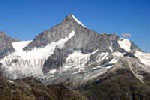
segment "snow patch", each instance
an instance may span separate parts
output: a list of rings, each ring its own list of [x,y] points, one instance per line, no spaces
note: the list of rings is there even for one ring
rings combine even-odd
[[[30,42],[33,42],[31,41],[23,41],[19,42],[13,42],[12,45],[16,52],[23,51],[23,48],[27,46]]]
[[[57,72],[57,70],[55,69],[53,69],[49,71],[48,74],[53,74]]]
[[[90,57],[91,54],[82,54],[81,51],[75,51],[67,57],[66,60],[67,64],[66,62],[67,66],[66,67],[65,65],[63,70],[67,70],[71,68],[75,69],[79,68],[82,69],[83,68],[84,70],[84,65],[89,61]]]
[[[123,49],[128,52],[132,51],[131,50],[131,45],[132,45],[129,39],[122,39],[118,41],[118,43],[122,49]]]
[[[123,54],[119,52],[115,52],[112,54],[114,58],[108,63],[114,64],[117,63],[120,58],[123,57]]]
[[[9,83],[14,84],[14,81],[10,80],[8,80]]]
[[[113,64],[117,63],[118,60],[115,58],[114,58],[108,63]]]
[[[96,62],[99,62],[103,60],[108,59],[108,57],[109,53],[107,52],[103,52],[96,57]]]
[[[78,69],[78,72],[80,72],[84,71],[85,67],[85,64],[90,60],[90,56],[93,54],[95,54],[98,50],[95,51],[91,53],[87,54],[80,53],[82,52],[80,51],[75,51],[66,58],[66,66],[65,64],[61,70],[64,71],[66,71],[71,69],[76,70],[74,69]]]

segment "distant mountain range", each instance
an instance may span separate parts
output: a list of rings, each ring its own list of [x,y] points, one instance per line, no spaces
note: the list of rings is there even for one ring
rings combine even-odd
[[[124,39],[120,37],[115,34],[100,34],[94,31],[89,29],[83,24],[73,15],[68,15],[63,21],[50,29],[43,32],[30,41],[18,41],[8,36],[3,32],[0,33],[0,60],[1,74],[2,72],[1,78],[8,88],[6,89],[11,93],[9,94],[3,94],[9,96],[2,100],[8,100],[9,97],[14,89],[15,88],[22,93],[18,95],[23,94],[19,99],[12,99],[15,100],[41,100],[40,98],[44,98],[43,100],[150,100],[150,77],[149,79],[150,72],[150,54],[143,52],[138,46],[128,39]],[[73,97],[74,99],[64,97],[61,94],[61,98],[53,97],[54,95],[58,96],[62,93],[68,93],[68,95]],[[45,98],[43,96],[50,93],[49,89],[54,92],[53,96],[49,95]],[[33,92],[32,84],[37,90]],[[26,84],[20,88],[19,89],[20,84]],[[31,92],[28,99],[27,94],[30,91]],[[24,87],[28,91],[22,90]],[[34,94],[36,91],[39,95]],[[15,98],[17,95],[16,95],[11,98]],[[39,87],[41,92],[38,91]],[[12,87],[9,85],[15,85]],[[29,85],[30,89],[27,87]],[[41,97],[37,97],[40,95]]]

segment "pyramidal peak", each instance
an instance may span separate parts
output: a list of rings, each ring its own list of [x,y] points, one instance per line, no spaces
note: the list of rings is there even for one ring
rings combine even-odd
[[[71,14],[69,14],[66,18],[67,20],[71,20],[76,21],[76,22],[84,27],[86,27],[82,22],[75,17],[75,15]]]

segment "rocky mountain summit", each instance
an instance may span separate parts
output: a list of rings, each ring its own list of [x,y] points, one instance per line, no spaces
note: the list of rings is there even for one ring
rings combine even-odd
[[[68,36],[73,31],[75,32],[75,36],[71,37],[73,38],[71,39],[64,44],[64,48],[71,49],[73,48],[78,50],[82,50],[82,52],[86,53],[94,51],[96,49],[100,49],[98,50],[103,51],[110,50],[109,47],[113,47],[111,48],[115,51],[119,51],[120,48],[118,43],[116,42],[120,39],[119,36],[118,36],[114,34],[99,34],[94,31],[91,30],[87,28],[81,24],[80,25],[78,19],[76,19],[74,15],[68,15],[61,23],[53,27],[49,30],[47,30],[41,33],[34,39],[33,40],[30,44],[23,49],[26,50],[30,50],[34,48],[37,48],[44,47],[49,44],[53,42],[55,42]],[[133,43],[132,42],[131,47],[132,50],[137,49],[137,46]]]
[[[63,21],[50,29],[43,32],[30,41],[20,41],[18,42],[8,37],[4,34],[0,34],[0,46],[3,48],[0,48],[0,61],[3,75],[2,79],[4,79],[9,91],[9,95],[13,95],[12,90],[17,92],[14,96],[8,96],[14,99],[17,95],[21,95],[19,98],[13,100],[27,100],[31,100],[30,97],[33,100],[40,100],[39,98],[43,98],[42,100],[139,100],[150,100],[150,80],[149,76],[150,70],[150,54],[142,52],[138,46],[128,39],[124,39],[120,37],[115,34],[98,33],[94,31],[89,29],[83,24],[73,15],[67,15]],[[67,93],[72,98],[65,98],[63,93]],[[20,84],[25,84],[24,86],[20,86]]]
[[[60,68],[65,62],[67,57],[75,51],[81,51],[82,54],[86,54],[91,53],[97,50],[98,50],[98,53],[107,52],[112,52],[110,51],[117,52],[115,51],[123,52],[127,52],[122,48],[120,48],[120,46],[118,42],[120,39],[120,37],[114,34],[99,34],[85,27],[81,22],[76,19],[74,15],[68,15],[61,23],[55,26],[51,29],[44,32],[38,35],[28,46],[23,49],[26,50],[30,50],[34,48],[38,48],[43,47],[47,45],[69,36],[70,33],[73,32],[75,33],[73,37],[64,43],[62,48],[55,48],[54,53],[55,51],[55,53],[51,55],[45,63],[44,66],[43,70],[44,72],[48,72],[50,68],[51,69]],[[137,46],[133,43],[131,43],[130,50],[131,48],[130,52],[134,52],[135,50],[139,50]],[[92,60],[97,58],[92,58],[91,60]],[[93,56],[94,57],[94,53]]]

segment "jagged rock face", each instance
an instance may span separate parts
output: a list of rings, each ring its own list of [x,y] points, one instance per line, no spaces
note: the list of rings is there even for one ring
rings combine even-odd
[[[0,32],[0,58],[1,58],[7,55],[7,53],[10,53],[14,51],[13,47],[12,46],[12,42],[16,41],[16,40],[9,37],[3,32]]]
[[[52,29],[48,30],[45,31],[39,34],[28,46],[23,49],[26,50],[30,50],[34,48],[38,48],[43,47],[53,42],[55,42],[61,39],[66,37],[67,36],[73,31],[75,31],[75,36],[66,43],[64,48],[71,49],[80,49],[84,51],[82,52],[91,52],[96,49],[99,49],[101,51],[106,51],[106,48],[107,50],[110,45],[114,50],[115,51],[120,49],[118,44],[117,42],[119,38],[120,37],[114,34],[99,34],[94,31],[91,30],[85,27],[78,23],[77,22],[73,17],[73,15],[68,15],[61,23],[53,27]],[[134,49],[138,47],[136,45],[132,43],[132,47],[130,48]]]
[[[65,44],[64,48],[71,49],[76,49],[83,50],[83,52],[93,52],[91,51],[95,50],[99,48],[102,51],[108,49],[108,46],[112,45],[115,48],[113,49],[117,49],[120,47],[117,44],[117,39],[118,41],[119,37],[115,35],[111,35],[105,34],[101,35],[91,30],[87,29],[88,28],[81,26],[83,25],[78,24],[72,16],[71,14],[64,19],[62,23],[57,25],[50,30],[48,30],[42,33],[33,40],[28,46],[23,49],[28,50],[29,50],[35,47],[37,48],[46,46],[47,45],[51,43],[51,42],[55,42],[61,39],[66,37],[67,36],[73,31],[75,31],[75,36],[71,39]]]
[[[31,42],[28,46],[23,49],[25,50],[29,50],[35,47],[37,48],[46,46],[47,45],[51,43],[51,42],[55,42],[63,38],[64,38],[70,34],[68,33],[70,33],[74,30],[75,30],[79,27],[81,26],[79,25],[75,22],[75,20],[70,16],[72,15],[68,16],[67,15],[66,19],[64,19],[62,23],[55,26],[50,30],[45,31],[37,36],[33,41],[34,42]]]
[[[71,54],[74,51],[79,50],[84,54],[90,53],[95,51],[98,50],[99,55],[102,52],[111,52],[110,48],[110,46],[113,51],[114,52],[118,51],[120,52],[124,52],[126,51],[119,47],[118,40],[120,39],[117,35],[113,34],[99,34],[91,30],[84,27],[76,22],[72,17],[73,16],[67,16],[65,20],[60,24],[61,27],[61,25],[65,28],[59,28],[59,24],[58,26],[55,26],[58,28],[52,28],[52,30],[55,29],[56,33],[60,29],[62,30],[63,29],[63,32],[57,33],[59,34],[66,34],[66,32],[69,32],[73,30],[75,31],[75,36],[73,38],[66,42],[63,48],[63,49],[56,48],[54,54],[48,58],[49,59],[45,62],[43,70],[44,72],[48,72],[49,69],[61,68],[59,67],[62,66],[63,63],[65,63],[66,59],[70,53]],[[138,49],[138,47],[133,43],[132,42],[131,49],[133,51]],[[90,59],[92,60],[95,60],[97,55],[97,52],[95,55],[95,58]],[[65,33],[64,32],[64,30],[71,30],[69,31],[65,31]]]
[[[73,53],[73,51],[75,51],[79,50],[84,54],[90,53],[95,51],[98,50],[99,50],[99,54],[100,53],[104,51],[111,52],[112,49],[115,53],[115,51],[124,52],[126,51],[119,47],[118,40],[120,39],[117,35],[113,34],[99,34],[83,26],[77,22],[73,15],[69,15],[59,24],[54,27],[50,30],[48,30],[38,35],[28,46],[23,49],[26,50],[32,50],[33,48],[37,48],[44,47],[47,45],[52,43],[53,42],[57,42],[57,41],[66,37],[73,31],[75,32],[75,35],[69,40],[64,44],[63,48],[57,48],[55,49],[55,53],[49,57],[47,61],[45,63],[43,69],[44,72],[48,72],[51,69],[57,69],[61,67],[65,62],[68,55]],[[132,50],[137,49],[137,45],[136,47],[132,42],[131,48]],[[111,46],[111,51],[110,49]]]

